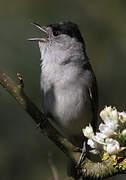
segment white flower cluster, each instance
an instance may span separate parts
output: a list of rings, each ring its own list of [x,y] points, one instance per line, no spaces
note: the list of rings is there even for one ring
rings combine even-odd
[[[101,112],[100,115],[103,121],[104,122],[99,125],[99,131],[101,132],[96,132],[96,134],[94,134],[92,126],[90,125],[83,129],[84,137],[85,135],[88,139],[89,137],[87,144],[94,150],[91,150],[91,152],[96,154],[102,151],[108,152],[110,154],[117,154],[121,149],[125,149],[120,142],[119,139],[119,137],[125,137],[125,141],[126,139],[126,113],[124,112],[118,112],[116,108],[114,107],[113,109],[110,105],[109,107],[105,107]],[[118,135],[118,138],[115,138],[114,139],[114,135],[117,137]]]

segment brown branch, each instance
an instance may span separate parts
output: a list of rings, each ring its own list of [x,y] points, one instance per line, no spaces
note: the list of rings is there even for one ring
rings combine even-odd
[[[11,78],[4,73],[1,73],[0,71],[0,83],[9,93],[12,97],[16,99],[16,100],[19,104],[32,118],[35,122],[40,127],[42,131],[41,132],[45,135],[59,147],[67,156],[73,160],[76,165],[78,161],[81,153],[76,151],[76,147],[72,144],[65,138],[53,127],[45,116],[35,105],[25,94],[23,89],[24,83],[22,86],[23,81],[22,77],[19,73],[18,76],[20,84],[15,83]],[[80,169],[80,174],[82,174],[84,178],[85,177],[95,179],[111,176],[118,173],[126,173],[125,171],[115,168],[110,161],[108,162],[94,162],[86,158],[83,163]]]
[[[42,129],[42,133],[47,136],[51,140],[69,157],[76,163],[80,154],[79,152],[75,152],[76,147],[72,145],[69,141],[59,134],[59,132],[50,124],[48,120],[45,116],[44,113],[41,112],[30,99],[26,96],[22,87],[21,84],[17,84],[8,76],[4,73],[0,73],[0,84],[8,91],[10,95],[16,99],[16,100],[26,112],[30,115],[37,125],[38,126]]]

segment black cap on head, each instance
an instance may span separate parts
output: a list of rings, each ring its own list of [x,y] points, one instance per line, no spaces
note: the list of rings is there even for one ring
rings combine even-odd
[[[53,32],[53,35],[56,36],[62,34],[66,34],[70,36],[70,37],[74,37],[79,41],[83,43],[84,43],[84,42],[79,29],[77,25],[69,21],[63,21],[65,22],[60,22],[53,24],[48,25],[48,27],[51,27]]]

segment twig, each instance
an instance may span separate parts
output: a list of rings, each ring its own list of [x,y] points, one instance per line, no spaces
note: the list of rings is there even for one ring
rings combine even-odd
[[[19,73],[17,73],[17,77],[19,81],[19,86],[21,86],[21,88],[24,88],[23,75]]]
[[[4,73],[1,73],[0,71],[0,83],[9,93],[12,97],[16,99],[16,100],[26,112],[30,115],[37,125],[42,129],[42,133],[47,136],[51,140],[70,158],[76,163],[80,155],[80,152],[75,152],[76,147],[70,143],[67,139],[60,135],[58,131],[53,127],[45,116],[43,112],[41,112],[31,100],[25,95],[24,90],[20,85],[15,83],[11,78]]]

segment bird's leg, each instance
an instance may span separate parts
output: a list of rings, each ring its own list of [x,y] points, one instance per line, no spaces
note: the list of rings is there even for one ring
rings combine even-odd
[[[83,146],[81,150],[81,154],[77,164],[77,167],[79,167],[84,160],[86,156],[86,141],[84,141],[83,144]]]

